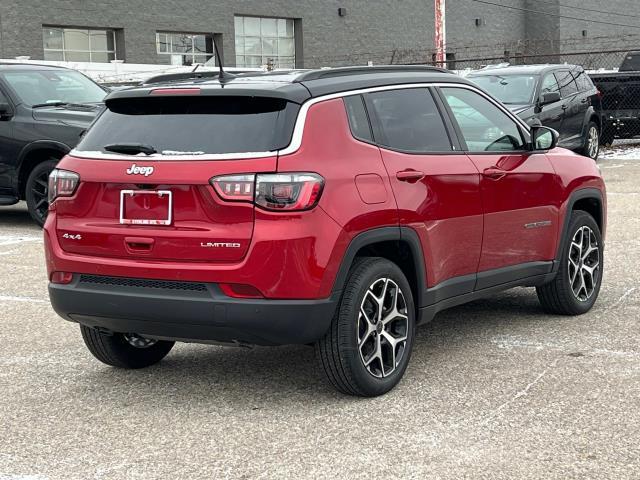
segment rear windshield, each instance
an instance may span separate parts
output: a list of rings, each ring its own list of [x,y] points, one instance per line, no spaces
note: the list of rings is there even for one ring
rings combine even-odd
[[[276,151],[286,147],[290,143],[299,105],[280,99],[263,97],[231,96],[171,96],[115,99],[107,102],[107,110],[98,118],[77,147],[81,151],[100,151],[106,153],[105,146],[112,150],[114,145],[142,144],[164,155],[196,155]]]

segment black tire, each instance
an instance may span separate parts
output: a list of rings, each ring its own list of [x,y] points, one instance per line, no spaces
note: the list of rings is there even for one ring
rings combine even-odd
[[[605,127],[600,137],[600,145],[605,146],[611,146],[615,140],[615,136],[613,130]]]
[[[86,346],[95,358],[104,363],[111,366],[126,369],[138,369],[147,367],[155,364],[162,360],[170,351],[174,345],[174,342],[168,341],[158,341],[149,346],[140,348],[132,345],[126,338],[124,334],[118,333],[110,334],[102,333],[94,329],[81,325],[81,333]]]
[[[600,132],[599,128],[595,122],[591,121],[590,120],[585,131],[585,136],[583,140],[583,145],[580,151],[581,154],[590,158],[596,160],[598,156],[601,142],[600,139]]]
[[[409,361],[415,335],[415,310],[410,286],[405,276],[397,265],[385,259],[376,257],[357,258],[349,273],[344,291],[328,332],[315,345],[316,358],[330,383],[340,392],[351,395],[371,397],[386,393],[396,386],[403,376]],[[391,303],[397,298],[397,305],[402,315],[406,312],[406,318],[390,316],[391,306],[384,307],[376,323],[383,324],[381,318],[384,314],[395,319],[364,334],[359,331],[362,325],[374,327],[371,322],[360,319],[360,311],[364,298],[369,292],[369,286],[385,285],[389,292]],[[386,353],[387,360],[392,359],[385,367],[382,354],[377,359],[372,350],[366,359],[375,358],[368,369],[365,365],[365,357],[360,352],[369,349],[369,345],[381,345],[381,350],[374,350]],[[393,347],[387,339],[389,334],[395,339],[407,338]],[[384,305],[387,290],[380,291]],[[359,337],[368,340],[359,345]],[[368,296],[367,302],[373,303],[372,296]],[[382,374],[387,366],[387,375]],[[394,292],[401,292],[394,297]]]
[[[540,303],[548,313],[564,315],[580,315],[589,311],[593,306],[598,296],[602,281],[604,264],[602,239],[600,230],[593,217],[586,212],[580,210],[572,211],[567,235],[563,242],[559,270],[554,280],[536,288]],[[570,252],[576,252],[577,248],[572,246],[573,241],[584,226],[593,231],[593,237],[597,243],[598,266],[597,275],[595,281],[591,282],[593,289],[591,294],[588,298],[580,299],[575,295],[573,285],[579,285],[580,278],[576,277],[577,283],[572,284],[571,277],[575,268],[569,264]],[[593,262],[593,256],[583,262],[579,262],[580,268],[589,261]],[[582,296],[586,296],[586,286],[584,292]]]
[[[37,224],[42,227],[46,221],[48,210],[48,176],[55,167],[59,160],[53,158],[37,164],[29,174],[25,187],[25,197],[30,215]]]

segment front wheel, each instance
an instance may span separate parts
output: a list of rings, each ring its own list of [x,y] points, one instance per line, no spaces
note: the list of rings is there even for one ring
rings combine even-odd
[[[384,258],[368,257],[358,259],[351,268],[341,300],[329,330],[315,345],[316,357],[328,380],[339,391],[346,394],[370,397],[384,394],[396,386],[403,376],[408,364],[414,340],[415,324],[415,311],[411,289],[405,276],[398,266]]]
[[[537,288],[538,297],[544,309],[550,313],[566,315],[578,315],[588,312],[593,306],[598,296],[601,285],[603,272],[603,245],[600,229],[592,216],[583,211],[578,210],[571,213],[568,235],[565,240],[559,268],[556,278],[552,281]]]
[[[174,342],[148,339],[132,333],[127,334],[117,333],[106,334],[81,324],[81,333],[86,346],[96,359],[108,365],[125,369],[138,369],[148,367],[161,361],[170,351],[174,345]]]

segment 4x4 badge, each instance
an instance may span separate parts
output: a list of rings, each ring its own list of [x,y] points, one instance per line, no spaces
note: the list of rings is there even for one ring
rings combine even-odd
[[[151,175],[154,171],[154,167],[152,166],[138,166],[134,163],[135,164],[132,164],[130,168],[125,171],[129,175],[144,175],[145,177]]]

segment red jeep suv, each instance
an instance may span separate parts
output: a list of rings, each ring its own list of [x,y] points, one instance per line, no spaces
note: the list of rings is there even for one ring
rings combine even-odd
[[[545,127],[529,127],[497,101],[466,79],[436,68],[367,67],[257,74],[151,84],[109,94],[105,110],[75,149],[61,161],[49,178],[50,213],[44,229],[51,304],[61,317],[79,323],[86,346],[102,363],[123,368],[142,368],[160,361],[177,341],[245,345],[315,344],[318,361],[332,385],[344,393],[366,396],[383,394],[398,384],[409,362],[417,325],[430,321],[438,311],[516,286],[535,287],[544,310],[557,314],[578,315],[592,308],[601,286],[606,215],[605,187],[597,165],[590,159],[556,147],[558,133]]]

